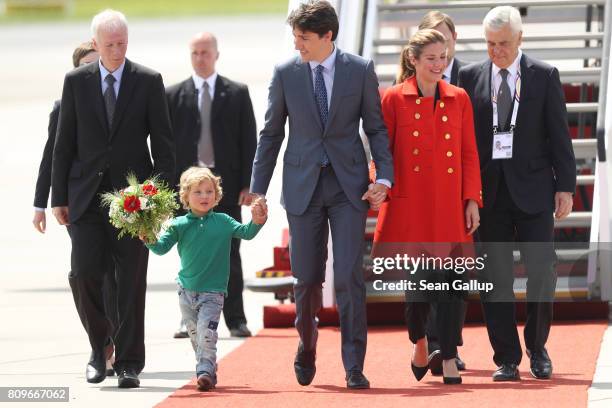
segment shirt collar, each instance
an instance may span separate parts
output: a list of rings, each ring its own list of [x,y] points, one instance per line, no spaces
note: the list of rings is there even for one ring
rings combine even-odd
[[[513,62],[507,69],[511,78],[516,78],[518,74],[520,71],[520,62],[522,55],[522,51],[519,47],[519,50],[517,56]],[[499,73],[501,69],[502,68],[500,68],[494,64],[492,64],[492,70],[493,78],[495,78]]]
[[[319,63],[320,62],[314,61],[309,61],[310,68],[314,71],[314,70],[318,65],[322,65],[327,72],[331,71],[334,67],[337,53],[337,49],[333,43],[333,50],[331,54],[323,61]]]
[[[195,220],[202,219],[206,219],[210,217],[214,212],[211,208],[204,216],[200,217],[197,216],[190,211],[186,214],[186,217],[189,219]]]
[[[199,90],[203,87],[204,82],[208,83],[210,89],[214,89],[216,82],[216,80],[218,75],[216,71],[208,77],[204,78],[200,76],[195,73],[192,74],[192,78],[194,82],[195,88]]]
[[[451,78],[452,74],[452,69],[455,62],[455,59],[453,58],[448,65],[445,71],[444,70],[444,75],[448,80],[445,82],[450,83]]]
[[[100,58],[99,58],[98,62],[100,70],[102,81],[106,78],[109,73],[115,78],[117,83],[121,82],[122,75],[125,65],[125,61],[113,72],[112,73],[106,69],[103,65]]]

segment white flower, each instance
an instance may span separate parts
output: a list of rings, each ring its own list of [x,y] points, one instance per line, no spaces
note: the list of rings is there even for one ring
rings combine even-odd
[[[140,206],[142,210],[145,210],[150,208],[150,206],[148,204],[148,199],[145,197],[139,197],[140,202]]]
[[[137,188],[133,186],[130,186],[126,188],[122,191],[126,194],[133,194],[137,192]]]

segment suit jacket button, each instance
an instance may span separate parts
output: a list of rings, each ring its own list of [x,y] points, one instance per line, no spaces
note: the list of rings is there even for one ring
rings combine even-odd
[[[454,171],[454,169],[452,168],[448,168],[447,172],[450,174],[452,174]]]
[[[101,170],[99,173],[98,171],[98,176],[102,177],[104,174],[103,170],[102,172]]]

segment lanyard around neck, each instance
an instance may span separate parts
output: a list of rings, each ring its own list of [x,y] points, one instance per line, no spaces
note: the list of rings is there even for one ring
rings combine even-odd
[[[517,77],[515,83],[515,89],[513,101],[514,101],[513,108],[510,125],[510,129],[512,132],[516,124],[516,122],[520,100],[521,84],[521,79],[520,68],[517,72]],[[497,101],[497,91],[493,85],[491,98],[493,106],[493,132],[496,134],[499,128],[499,123]]]

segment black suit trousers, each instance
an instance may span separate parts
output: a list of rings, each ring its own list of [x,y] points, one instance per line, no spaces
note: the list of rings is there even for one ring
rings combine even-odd
[[[78,314],[88,335],[91,346],[94,351],[101,351],[108,338],[113,337],[115,344],[115,363],[114,367],[117,371],[129,367],[139,372],[143,369],[145,361],[144,330],[144,320],[148,251],[140,240],[128,237],[118,238],[118,232],[109,222],[107,209],[100,206],[97,194],[83,215],[71,227],[72,250],[71,263],[72,267],[71,284]],[[117,325],[115,330],[105,311],[103,283],[108,270],[108,258],[110,253],[114,266],[116,287]]]
[[[481,225],[479,229],[479,235],[487,257],[485,275],[494,285],[493,291],[487,294],[481,292],[481,296],[489,338],[494,351],[494,362],[498,365],[505,363],[521,363],[522,353],[516,323],[513,287],[514,278],[513,267],[513,244],[503,244],[516,241],[527,273],[527,318],[524,331],[525,345],[531,351],[540,351],[544,349],[550,330],[553,313],[553,304],[556,282],[555,264],[556,258],[554,250],[553,235],[554,222],[552,213],[548,211],[534,214],[525,213],[514,204],[502,175],[495,202],[489,210],[481,210]]]

